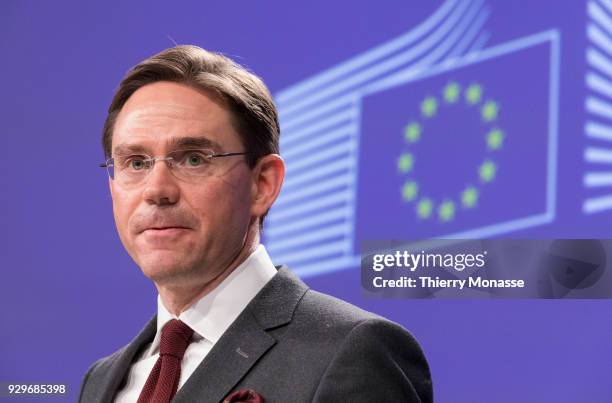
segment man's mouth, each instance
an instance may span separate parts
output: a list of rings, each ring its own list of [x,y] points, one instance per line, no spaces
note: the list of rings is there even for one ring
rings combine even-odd
[[[145,229],[148,230],[159,230],[176,229],[188,229],[190,228],[179,226],[165,226],[163,227],[152,227]]]
[[[151,227],[146,229],[142,232],[148,236],[159,237],[172,237],[180,235],[190,230],[190,228],[177,226],[176,227],[170,226],[165,227]]]

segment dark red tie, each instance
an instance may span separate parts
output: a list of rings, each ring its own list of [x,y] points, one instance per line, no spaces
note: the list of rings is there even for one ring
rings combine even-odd
[[[188,326],[179,320],[173,319],[163,326],[160,344],[160,355],[153,368],[139,396],[138,403],[169,403],[177,392],[180,377],[181,363],[185,351],[191,340],[194,331]]]

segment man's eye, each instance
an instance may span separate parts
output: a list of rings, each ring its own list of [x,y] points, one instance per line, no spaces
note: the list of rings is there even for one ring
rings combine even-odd
[[[145,168],[146,168],[146,166],[145,159],[141,157],[132,157],[127,159],[126,159],[123,165],[126,168],[134,170],[141,170]]]
[[[202,154],[197,152],[191,152],[185,155],[185,162],[187,166],[191,167],[195,167],[200,166],[206,163],[207,161],[206,157]]]

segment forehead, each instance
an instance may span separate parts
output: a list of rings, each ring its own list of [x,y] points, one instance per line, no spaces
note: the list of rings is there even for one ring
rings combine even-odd
[[[179,144],[182,138],[201,138],[209,141],[212,146],[224,150],[241,150],[241,142],[232,124],[231,115],[225,103],[207,92],[195,89],[183,84],[168,82],[157,82],[142,87],[133,93],[118,114],[113,132],[112,147],[113,152],[118,146],[135,146],[153,151],[165,151],[174,145]]]

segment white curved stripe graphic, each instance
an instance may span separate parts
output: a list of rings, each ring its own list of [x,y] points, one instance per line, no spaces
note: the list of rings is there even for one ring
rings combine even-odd
[[[612,164],[612,149],[603,148],[599,147],[588,147],[585,151],[584,157],[586,161],[590,163],[603,164]]]
[[[266,238],[272,241],[298,231],[303,231],[310,228],[319,226],[341,220],[345,217],[345,206],[328,210],[294,220],[288,221],[283,225],[276,225],[266,230]]]
[[[588,121],[585,126],[585,134],[589,137],[597,139],[602,140],[612,141],[612,126],[607,125],[596,122]]]
[[[423,41],[411,48],[397,55],[391,57],[373,66],[351,75],[347,78],[328,86],[309,97],[301,98],[296,102],[280,106],[281,113],[287,117],[290,116],[311,105],[318,103],[339,93],[356,87],[360,84],[366,83],[376,77],[382,75],[409,63],[422,55],[426,57],[434,46],[441,40],[442,40],[452,33],[453,37],[460,34],[452,30],[465,18],[466,12],[473,13],[476,7],[480,8],[481,0],[469,7],[469,2],[462,2],[459,6],[451,15],[433,34]],[[420,60],[419,66],[425,63]]]
[[[404,47],[409,45],[424,35],[446,17],[452,8],[456,6],[459,0],[447,0],[444,4],[437,9],[428,19],[412,30],[390,41],[376,47],[364,53],[350,59],[314,77],[280,92],[275,97],[280,106],[297,97],[302,97],[307,93],[336,80],[340,77],[385,57]]]

